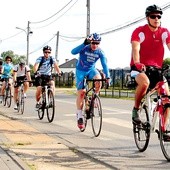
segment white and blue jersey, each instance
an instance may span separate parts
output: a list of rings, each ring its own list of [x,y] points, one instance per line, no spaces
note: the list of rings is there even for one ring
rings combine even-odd
[[[97,61],[98,60],[100,59],[102,67],[103,67],[103,71],[106,76],[106,78],[108,78],[110,77],[108,65],[107,67],[107,57],[106,59],[104,52],[100,49],[102,48],[98,48],[95,50],[91,50],[90,45],[86,45],[82,44],[72,50],[71,53],[74,55],[79,54],[79,60],[77,61],[76,68],[76,86],[78,90],[83,88],[83,80],[85,76],[89,76],[90,79],[94,79],[92,78],[99,73],[96,68],[95,65]]]
[[[45,56],[42,56],[38,57],[35,63],[38,64],[39,62],[40,66],[38,70],[38,72],[42,75],[49,75],[50,76],[52,72],[52,66],[55,62],[56,64],[56,59],[54,57],[50,56],[47,58],[43,57]]]
[[[3,63],[2,68],[3,68],[3,72],[1,76],[1,78],[12,78],[13,67],[14,67],[12,63],[6,64],[8,63]]]

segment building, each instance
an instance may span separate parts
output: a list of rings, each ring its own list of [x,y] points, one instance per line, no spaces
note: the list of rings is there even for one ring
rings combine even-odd
[[[71,72],[75,73],[75,71],[77,60],[76,58],[70,60],[66,59],[65,62],[66,63],[64,63],[60,65],[59,64],[60,69],[63,73],[67,73],[65,72],[70,73]]]

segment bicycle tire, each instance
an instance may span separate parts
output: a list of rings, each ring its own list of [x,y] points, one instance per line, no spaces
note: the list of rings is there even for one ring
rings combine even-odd
[[[2,98],[3,102],[3,106],[6,106],[6,89]]]
[[[20,98],[20,106],[21,114],[25,113],[24,112],[24,103],[25,105],[24,100],[24,93],[25,92],[21,91]]]
[[[163,116],[162,119],[160,116],[159,123],[159,132],[160,144],[162,152],[164,156],[167,160],[168,161],[170,161],[170,116],[168,119],[166,126],[166,130],[163,130],[161,123],[162,121],[164,124],[164,120]]]
[[[147,148],[149,143],[150,137],[150,132],[151,134],[150,128],[149,117],[148,112],[146,107],[147,106],[141,103],[139,114],[140,118],[142,123],[138,125],[138,124],[133,123],[133,131],[135,143],[137,147],[140,152],[144,152]]]
[[[19,89],[18,94],[18,98],[16,103],[17,105],[17,111],[20,112],[20,101],[21,95],[21,91]]]
[[[86,111],[86,98],[85,96],[83,103],[82,113],[84,125],[84,128],[80,128],[80,131],[83,132],[85,131],[87,124],[87,120],[86,116],[87,118]]]
[[[53,91],[50,89],[48,89],[48,105],[46,109],[47,113],[47,118],[50,124],[52,121],[53,121],[55,113],[55,103]]]
[[[40,99],[41,106],[40,107],[37,111],[38,111],[38,116],[41,121],[44,117],[45,107],[46,102],[45,104],[45,95],[43,91],[42,97]]]
[[[96,95],[92,98],[91,103],[90,109],[91,113],[90,111],[91,117],[91,123],[94,136],[97,137],[99,136],[101,131],[102,125],[102,108],[100,99],[98,95]]]
[[[12,97],[11,93],[11,89],[12,88],[8,87],[6,93],[6,104],[8,108],[11,106]]]

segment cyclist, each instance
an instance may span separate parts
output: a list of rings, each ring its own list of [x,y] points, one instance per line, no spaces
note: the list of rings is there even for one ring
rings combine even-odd
[[[33,68],[35,75],[35,84],[37,88],[36,93],[36,109],[38,109],[40,105],[39,101],[41,97],[41,85],[42,79],[46,79],[47,82],[51,81],[50,82],[50,83],[54,93],[55,93],[55,83],[52,77],[52,71],[53,65],[55,69],[57,73],[58,71],[59,76],[61,76],[61,72],[56,60],[54,57],[50,56],[52,50],[50,46],[46,45],[48,46],[43,47],[43,56],[38,57],[35,63]]]
[[[0,103],[2,103],[2,96],[4,95],[5,85],[6,87],[5,79],[8,78],[9,78],[9,84],[12,85],[13,81],[12,77],[13,71],[13,67],[12,60],[11,56],[6,56],[5,61],[2,65],[2,71],[1,69],[2,74],[1,77],[2,85],[0,93],[1,98],[0,96]],[[10,86],[11,90],[12,92],[12,86]]]
[[[161,8],[156,5],[152,5],[147,7],[145,12],[147,23],[147,24],[139,27],[134,30],[131,37],[132,55],[130,66],[131,66],[131,77],[135,77],[137,84],[135,95],[135,100],[134,107],[132,113],[132,122],[139,124],[141,121],[138,112],[139,106],[142,99],[146,93],[149,86],[151,88],[155,87],[156,83],[163,78],[161,77],[160,76],[160,71],[162,67],[164,54],[164,44],[166,44],[170,51],[170,32],[165,28],[161,27],[161,18],[163,13]],[[169,95],[169,90],[168,85],[166,82],[166,90]],[[145,73],[142,71],[146,71]]]
[[[3,59],[4,58],[0,57],[0,76],[2,73],[2,69]]]
[[[14,109],[17,110],[17,102],[18,92],[18,88],[21,84],[20,80],[21,81],[22,80],[26,80],[31,81],[30,69],[28,65],[27,66],[25,62],[22,58],[19,63],[19,64],[14,67],[13,76],[13,80],[15,84],[14,85]],[[29,82],[24,82],[24,96],[26,99],[26,93],[29,87]]]
[[[85,93],[85,89],[83,79],[84,81],[84,77],[88,76],[89,79],[101,79],[101,76],[95,65],[98,59],[100,59],[102,66],[104,71],[105,77],[109,79],[110,76],[109,71],[107,64],[107,60],[105,55],[101,48],[100,49],[99,45],[101,41],[101,36],[95,32],[88,37],[85,40],[82,44],[72,49],[71,53],[74,55],[79,54],[79,59],[76,65],[76,80],[77,96],[76,105],[77,109],[76,113],[77,117],[77,124],[79,129],[84,128],[83,115],[82,116],[83,101]],[[96,93],[98,94],[99,92],[101,87],[101,83],[97,82],[95,84]]]

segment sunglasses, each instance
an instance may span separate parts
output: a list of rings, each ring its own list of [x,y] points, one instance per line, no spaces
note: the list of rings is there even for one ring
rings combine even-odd
[[[95,45],[99,45],[101,43],[97,42],[91,42],[91,44]]]
[[[43,52],[46,53],[50,54],[52,52],[46,51]]]
[[[12,61],[9,59],[7,60],[5,61]]]
[[[150,15],[149,17],[152,19],[157,19],[155,18],[161,19],[161,15]]]

